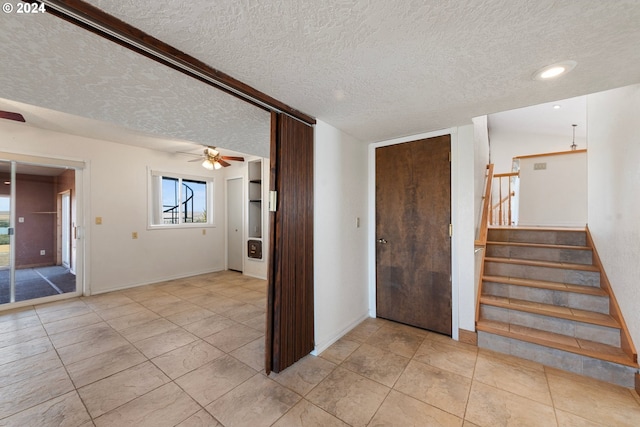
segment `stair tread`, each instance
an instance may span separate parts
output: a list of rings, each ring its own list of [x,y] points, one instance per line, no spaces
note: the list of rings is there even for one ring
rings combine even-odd
[[[520,242],[498,241],[487,241],[486,245],[516,246],[525,247],[549,248],[554,249],[582,250],[593,250],[587,246],[572,245],[558,244],[548,244],[536,243]]]
[[[513,325],[502,322],[484,319],[480,319],[477,323],[477,330],[495,334],[565,351],[607,361],[637,368],[638,364],[620,348],[608,345],[555,333],[517,325]]]
[[[487,228],[490,230],[492,229],[499,230],[512,230],[517,231],[521,230],[532,231],[555,231],[578,232],[585,232],[585,227],[563,227],[559,226],[555,227],[526,226],[507,226],[491,225]]]
[[[610,315],[601,313],[547,304],[490,295],[482,295],[480,299],[481,304],[489,305],[537,314],[597,325],[614,328],[620,328],[619,323]]]
[[[494,257],[485,257],[485,262],[493,262],[515,264],[544,267],[586,271],[599,272],[598,267],[594,265],[580,264],[559,262],[547,261],[532,260],[516,258]]]
[[[560,291],[578,293],[596,296],[609,296],[602,288],[593,286],[581,285],[572,284],[531,279],[527,279],[514,277],[501,276],[483,275],[483,281],[501,283],[513,285]]]

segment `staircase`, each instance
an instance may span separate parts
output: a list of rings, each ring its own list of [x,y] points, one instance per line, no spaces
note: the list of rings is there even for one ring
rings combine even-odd
[[[627,387],[634,388],[635,375],[638,371],[637,354],[616,312],[617,305],[601,282],[606,276],[601,271],[586,231],[572,229],[510,228],[490,228],[488,233],[482,280],[479,316],[477,323],[478,343],[480,347],[517,356],[557,368],[570,371]]]

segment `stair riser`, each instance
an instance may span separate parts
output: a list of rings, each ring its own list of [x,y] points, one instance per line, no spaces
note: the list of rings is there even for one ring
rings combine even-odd
[[[493,320],[536,329],[564,335],[569,337],[587,340],[618,347],[620,346],[620,330],[616,328],[612,328],[548,316],[541,315],[482,304],[481,303],[480,311],[482,319]]]
[[[521,246],[496,245],[488,244],[487,249],[486,256],[491,257],[497,257],[521,259],[545,261],[592,265],[592,253],[590,250],[573,249]]]
[[[496,262],[486,261],[484,269],[484,275],[511,277],[530,279],[572,284],[599,287],[600,285],[600,272],[565,269],[535,266]]]
[[[586,233],[583,231],[565,231],[543,230],[506,229],[505,229],[488,229],[488,240],[492,241],[530,243],[567,245],[582,246],[586,246]]]
[[[611,383],[630,388],[634,388],[634,377],[637,369],[568,352],[485,332],[478,331],[478,347],[519,357],[549,366],[587,376]]]
[[[491,282],[483,282],[483,286],[482,291],[484,295],[490,295],[554,305],[596,312],[605,314],[609,314],[609,298],[606,296],[598,296],[537,288],[499,283]]]

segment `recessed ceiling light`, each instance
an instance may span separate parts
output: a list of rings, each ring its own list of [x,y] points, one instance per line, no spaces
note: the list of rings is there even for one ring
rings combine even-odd
[[[558,63],[543,67],[534,73],[533,79],[541,81],[552,79],[566,74],[575,68],[577,64],[576,62],[571,60],[566,60]]]
[[[561,106],[557,104],[553,106],[553,109],[557,109],[556,110],[561,108]]]

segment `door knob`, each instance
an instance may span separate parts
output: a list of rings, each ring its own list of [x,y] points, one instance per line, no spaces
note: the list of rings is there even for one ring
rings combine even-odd
[[[383,244],[389,243],[388,242],[387,240],[383,238],[379,238],[378,240],[377,238],[377,242]]]

